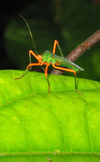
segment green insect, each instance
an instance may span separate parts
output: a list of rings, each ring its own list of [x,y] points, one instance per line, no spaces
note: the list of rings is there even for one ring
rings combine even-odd
[[[42,55],[38,55],[37,53],[35,44],[33,38],[31,31],[27,22],[24,18],[23,16],[19,15],[25,22],[29,30],[30,35],[32,40],[33,46],[34,44],[35,54],[31,49],[29,52],[29,63],[26,69],[21,77],[17,78],[15,78],[15,80],[17,79],[21,79],[26,73],[27,71],[31,70],[32,66],[39,66],[46,65],[45,70],[45,76],[47,80],[48,84],[48,92],[50,92],[50,85],[47,75],[48,71],[48,67],[51,65],[55,68],[61,70],[70,72],[74,73],[75,79],[75,90],[82,94],[78,89],[77,91],[76,80],[76,72],[83,71],[85,70],[83,69],[74,63],[69,60],[64,58],[65,57],[61,57],[55,54],[56,48],[58,45],[58,48],[62,56],[63,56],[61,49],[57,40],[54,41],[53,50],[52,52],[48,50],[44,51]],[[31,63],[31,55],[32,55],[37,59],[38,63]]]

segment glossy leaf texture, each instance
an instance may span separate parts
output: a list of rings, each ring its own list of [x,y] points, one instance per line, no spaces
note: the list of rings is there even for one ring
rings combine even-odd
[[[99,82],[77,78],[77,87],[83,94],[83,96],[74,89],[75,86],[74,77],[51,75],[48,76],[50,83],[52,92],[48,93],[48,87],[46,79],[44,74],[40,73],[32,72],[28,72],[23,78],[18,80],[13,79],[22,76],[23,71],[9,70],[2,70],[0,73],[0,161],[3,162],[21,161],[28,162],[26,161],[45,162],[49,161],[56,162],[60,161],[63,162],[74,162],[78,161],[85,162],[96,162],[100,161],[100,84]]]

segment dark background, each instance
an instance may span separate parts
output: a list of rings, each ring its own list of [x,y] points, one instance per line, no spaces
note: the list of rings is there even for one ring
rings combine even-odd
[[[95,32],[100,28],[100,0],[60,0],[35,0],[31,1],[1,1],[0,4],[0,69],[15,69],[24,70],[29,62],[28,56],[28,52],[31,48],[31,50],[35,51],[33,46],[32,41],[29,36],[29,32],[25,23],[18,15],[19,14],[23,15],[23,16],[27,21],[29,25],[33,35],[37,49],[39,54],[46,50],[51,50],[52,52],[53,44],[54,40],[57,39],[63,52],[64,56],[66,56],[76,47],[82,42]],[[85,70],[84,72],[80,72],[77,76],[81,77],[100,81],[100,41],[96,45],[86,52],[79,58],[74,62]],[[42,71],[42,67],[34,67],[33,70]],[[57,49],[56,55],[61,55]],[[49,73],[52,69],[52,67],[49,67]],[[32,62],[36,61],[33,57]],[[68,75],[70,73],[65,73]]]

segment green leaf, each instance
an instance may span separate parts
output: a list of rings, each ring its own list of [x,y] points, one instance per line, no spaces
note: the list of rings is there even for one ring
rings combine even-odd
[[[13,79],[22,76],[23,71],[5,70],[0,72],[0,136],[0,162],[25,161],[46,162],[51,160],[54,162],[62,161],[61,162],[69,161],[72,162],[79,161],[84,162],[99,161],[100,157],[100,88],[100,84],[99,82],[77,78],[77,88],[84,94],[82,95],[74,89],[75,85],[74,78],[72,77],[53,75],[49,75],[49,79],[51,87],[51,91],[52,92],[48,93],[48,87],[46,79],[44,74],[34,72],[30,72],[21,79],[15,80]]]

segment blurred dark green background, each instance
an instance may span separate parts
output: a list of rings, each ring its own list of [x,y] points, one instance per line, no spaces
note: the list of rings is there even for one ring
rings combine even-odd
[[[63,52],[64,56],[66,56],[76,47],[86,39],[100,28],[100,0],[48,0],[50,1],[44,0],[36,0],[34,1],[13,1],[5,2],[1,1],[1,19],[0,23],[1,35],[0,58],[0,69],[15,69],[24,70],[29,63],[28,52],[30,49],[34,51],[34,47],[33,46],[32,41],[29,36],[29,32],[25,23],[18,15],[19,14],[23,15],[23,16],[27,21],[29,25],[32,32],[35,42],[37,49],[39,55],[45,50],[51,50],[52,52],[53,44],[54,40],[57,39]],[[84,72],[81,72],[76,76],[100,81],[100,41],[98,43],[76,60],[75,63],[84,69]],[[33,70],[42,72],[42,67],[33,67]],[[61,55],[57,49],[56,55]],[[31,62],[37,62],[33,57]],[[49,72],[54,68],[50,67]],[[66,73],[68,75],[70,74]]]

